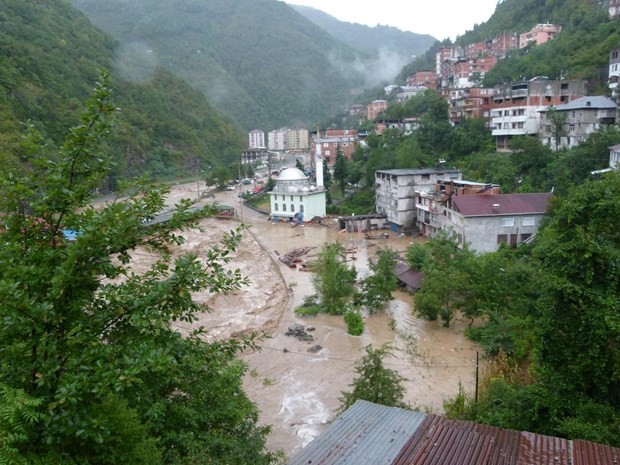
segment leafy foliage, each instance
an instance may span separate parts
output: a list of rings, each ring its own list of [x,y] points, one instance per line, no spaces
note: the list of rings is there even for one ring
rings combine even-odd
[[[202,289],[227,293],[246,283],[238,271],[224,269],[240,239],[240,230],[233,231],[200,257],[190,253],[173,260],[170,247],[184,242],[177,230],[191,226],[196,216],[212,213],[211,209],[189,214],[187,202],[181,202],[170,223],[146,228],[141,220],[156,215],[164,207],[164,189],[139,183],[126,199],[96,210],[91,204],[93,190],[104,180],[111,164],[98,145],[110,129],[110,115],[114,110],[106,77],[103,73],[89,104],[57,153],[47,153],[45,146],[30,155],[26,169],[4,171],[0,180],[0,209],[4,214],[3,246],[0,252],[0,313],[3,322],[0,333],[4,348],[0,353],[0,382],[4,411],[9,421],[0,430],[0,459],[29,463],[154,464],[195,463],[271,463],[272,455],[264,451],[266,428],[257,426],[258,411],[241,390],[244,368],[234,358],[238,349],[252,340],[205,343],[199,330],[183,338],[170,324],[175,321],[194,322],[196,312],[209,310],[192,300],[193,293]],[[131,269],[131,255],[138,246],[145,246],[159,255],[152,267],[139,275]],[[67,228],[78,232],[75,241],[66,240],[63,232]]]
[[[357,273],[354,267],[347,265],[344,246],[338,242],[325,245],[321,250],[316,261],[311,264],[311,270],[313,274],[313,282],[320,299],[321,305],[326,313],[335,314],[343,314],[346,310],[351,300],[355,293],[355,281]]]
[[[348,392],[343,392],[340,398],[341,404],[339,412],[346,410],[358,400],[364,400],[383,405],[404,408],[410,408],[403,400],[405,392],[403,384],[404,378],[395,371],[384,367],[384,359],[392,355],[390,345],[384,345],[376,349],[369,345],[365,347],[366,354],[356,363],[355,370],[358,375],[351,385],[352,390]]]
[[[375,313],[387,302],[393,300],[393,293],[398,287],[398,280],[395,273],[396,253],[390,249],[383,249],[377,252],[377,261],[369,260],[369,275],[363,279],[360,285],[360,300],[362,305],[366,306],[371,314]]]
[[[352,310],[348,310],[344,315],[344,320],[347,325],[347,333],[354,336],[358,336],[362,334],[364,330],[364,323],[363,319],[361,315],[358,311]]]

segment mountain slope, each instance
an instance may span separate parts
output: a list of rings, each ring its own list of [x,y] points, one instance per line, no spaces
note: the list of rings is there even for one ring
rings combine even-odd
[[[382,61],[376,68],[384,68],[386,64],[391,69],[397,69],[388,76],[392,78],[399,72],[401,67],[412,61],[415,57],[423,54],[438,40],[429,35],[403,31],[390,26],[378,25],[374,27],[342,21],[324,12],[311,7],[299,5],[291,5],[294,9],[337,39],[353,48],[375,56]]]
[[[273,129],[284,125],[309,124],[349,103],[357,90],[366,83],[360,65],[366,57],[337,41],[282,2],[270,0],[181,0],[174,2],[166,0],[111,0],[104,2],[96,0],[70,0],[74,5],[85,13],[98,26],[118,39],[117,66],[128,77],[139,79],[149,75],[158,65],[181,77],[205,94],[217,109],[233,119],[245,130],[256,128]]]
[[[111,38],[93,27],[86,17],[63,0],[52,0],[44,2],[25,2],[21,0],[0,0],[0,82],[0,155],[10,163],[18,163],[19,145],[24,128],[21,123],[30,120],[41,132],[47,144],[53,146],[61,143],[68,129],[78,123],[78,117],[98,75],[97,68],[112,69],[114,42]],[[115,178],[139,175],[146,172],[158,177],[172,177],[190,173],[193,159],[203,159],[203,165],[225,165],[238,158],[240,152],[245,146],[245,137],[230,123],[213,111],[203,95],[169,73],[159,70],[149,79],[137,84],[130,84],[112,75],[111,83],[115,104],[121,108],[112,137],[108,142],[108,152],[114,156],[117,163]]]

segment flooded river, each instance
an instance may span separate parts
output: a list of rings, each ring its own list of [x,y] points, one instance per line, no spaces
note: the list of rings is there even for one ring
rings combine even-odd
[[[341,233],[336,222],[320,225],[291,226],[286,223],[272,223],[265,216],[239,204],[235,191],[218,194],[217,200],[234,206],[249,228],[231,265],[249,278],[251,284],[227,296],[203,294],[195,297],[209,304],[214,311],[202,315],[198,324],[207,327],[211,337],[221,337],[253,331],[264,331],[268,336],[260,342],[261,350],[241,355],[249,367],[245,382],[246,392],[261,410],[261,423],[273,426],[267,445],[271,450],[282,450],[290,457],[319,434],[334,417],[340,403],[341,392],[347,390],[355,377],[354,364],[364,353],[364,347],[369,344],[375,347],[388,343],[394,347],[393,356],[385,361],[386,366],[397,371],[405,378],[406,402],[425,411],[441,413],[444,399],[455,396],[460,382],[468,392],[474,392],[476,346],[462,335],[467,324],[455,320],[449,329],[417,318],[412,314],[412,296],[402,291],[395,292],[395,298],[379,314],[365,318],[365,333],[357,337],[348,335],[342,316],[320,315],[308,318],[295,317],[294,308],[300,305],[305,297],[314,293],[311,273],[287,266],[277,258],[301,247],[311,248],[305,259],[312,260],[324,243],[338,241],[352,252],[349,256],[361,279],[368,271],[368,259],[374,257],[378,249],[384,246],[403,253],[412,242],[413,238],[392,236],[386,239],[366,240],[362,233]],[[187,241],[183,248],[200,252],[211,245],[222,233],[238,224],[230,220],[205,219],[202,223],[202,231],[185,234]],[[313,341],[305,342],[285,334],[294,322],[313,327]],[[322,348],[313,354],[307,350],[318,343]],[[190,328],[178,326],[183,332]],[[190,186],[186,195],[191,198]]]

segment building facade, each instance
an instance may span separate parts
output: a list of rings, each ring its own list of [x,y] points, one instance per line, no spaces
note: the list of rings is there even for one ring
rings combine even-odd
[[[478,253],[492,252],[497,251],[502,244],[514,246],[531,239],[537,232],[543,219],[546,215],[552,193],[528,193],[526,194],[515,194],[456,196],[452,198],[451,221],[451,227],[457,235],[461,244],[468,244],[469,248]]]
[[[546,23],[544,24],[536,24],[531,30],[519,35],[519,48],[523,48],[532,45],[541,45],[551,40],[562,31],[562,27],[554,24]]]
[[[256,129],[249,132],[249,143],[248,147],[251,149],[259,149],[266,148],[265,139],[265,132],[260,130]]]
[[[586,85],[585,80],[549,80],[541,78],[515,83],[499,87],[493,96],[493,108],[491,114],[491,127],[498,151],[510,151],[510,140],[515,136],[538,135],[540,128],[541,111],[550,106],[562,105],[585,95]]]
[[[562,105],[551,107],[541,110],[540,141],[554,150],[565,148],[572,148],[578,145],[602,127],[608,125],[615,124],[617,108],[615,101],[603,96],[586,96]]]
[[[291,221],[296,219],[299,222],[310,220],[316,217],[324,217],[326,214],[326,193],[321,181],[317,185],[313,185],[309,182],[309,178],[300,170],[296,168],[285,168],[280,174],[276,180],[276,184],[273,190],[267,194],[270,196],[271,216],[274,220],[286,220]]]
[[[279,130],[273,130],[268,133],[268,149],[272,151],[284,151],[286,147],[286,131],[281,129]]]
[[[367,105],[366,115],[368,120],[374,121],[381,113],[385,112],[388,108],[388,102],[385,100],[378,99],[380,100],[375,100],[371,102],[371,103]]]
[[[455,169],[395,169],[391,170],[379,170],[375,172],[375,190],[376,212],[382,214],[386,214],[391,230],[403,233],[412,233],[417,226],[416,221],[417,217],[416,210],[416,192],[430,192],[434,190],[438,180],[458,180],[462,179],[462,173]]]

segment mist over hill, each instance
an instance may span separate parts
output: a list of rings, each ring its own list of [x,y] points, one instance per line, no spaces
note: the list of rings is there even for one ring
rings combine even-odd
[[[125,78],[139,81],[148,77],[159,66],[182,78],[205,94],[217,110],[233,120],[245,131],[259,127],[267,130],[286,125],[308,125],[350,104],[363,89],[377,84],[373,57],[340,42],[283,2],[274,0],[181,0],[174,2],[166,0],[111,0],[104,2],[96,0],[70,0],[73,4],[87,15],[93,23],[117,39],[116,68]]]

